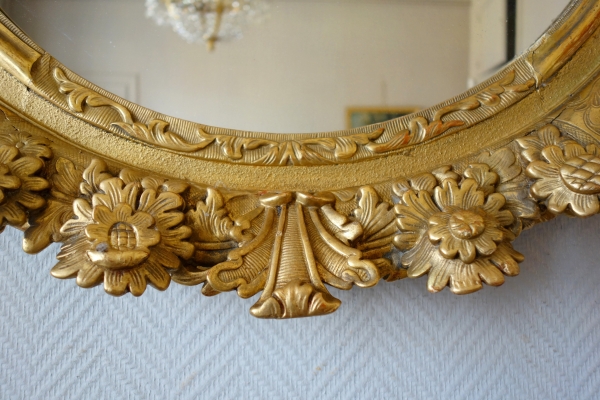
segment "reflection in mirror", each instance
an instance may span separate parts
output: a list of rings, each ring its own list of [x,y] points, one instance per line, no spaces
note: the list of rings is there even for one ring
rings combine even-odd
[[[430,106],[453,96],[482,81],[506,61],[508,41],[512,43],[517,54],[535,40],[568,2],[564,0],[422,0],[371,1],[363,0],[329,1],[271,0],[268,20],[245,31],[243,40],[220,44],[214,52],[208,53],[202,46],[187,43],[175,33],[158,25],[146,17],[144,0],[11,0],[0,4],[22,29],[50,53],[78,74],[121,97],[166,114],[215,126],[265,132],[313,132],[345,129],[348,107],[394,108],[401,109]],[[511,4],[514,15],[507,14]]]
[[[490,77],[516,56],[524,52],[547,28],[550,24],[568,4],[569,0],[472,0],[469,12],[470,35],[469,58],[469,86],[473,86]]]
[[[245,24],[260,21],[268,11],[268,3],[263,0],[146,0],[146,15],[150,18],[154,19],[157,24],[170,27],[185,40],[190,43],[205,42],[209,51],[213,51],[216,43],[242,37],[243,28]]]

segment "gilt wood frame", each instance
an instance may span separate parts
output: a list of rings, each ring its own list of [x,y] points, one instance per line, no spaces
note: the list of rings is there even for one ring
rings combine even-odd
[[[53,242],[62,243],[57,265],[50,271],[56,278],[75,278],[78,285],[86,288],[103,284],[107,293],[142,295],[148,284],[163,291],[172,281],[186,285],[202,285],[202,292],[208,296],[235,289],[243,299],[262,293],[249,312],[260,318],[284,318],[320,315],[335,311],[341,303],[328,292],[326,284],[337,288],[372,287],[382,279],[391,281],[428,274],[428,289],[434,293],[448,286],[453,293],[464,294],[479,290],[483,284],[502,285],[505,276],[517,276],[523,256],[511,246],[522,230],[561,214],[584,218],[599,213],[600,184],[600,0],[573,0],[549,30],[526,52],[485,83],[441,104],[388,122],[346,131],[291,135],[245,132],[202,125],[166,116],[118,98],[73,73],[25,36],[4,14],[0,15],[0,223],[24,230],[23,250],[36,254]]]

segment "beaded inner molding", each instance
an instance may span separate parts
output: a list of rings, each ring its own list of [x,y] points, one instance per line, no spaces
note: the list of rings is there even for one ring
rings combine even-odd
[[[428,275],[427,289],[433,293],[448,287],[455,294],[473,293],[486,285],[501,286],[506,276],[517,276],[524,257],[511,246],[523,230],[562,214],[586,218],[600,212],[600,0],[574,0],[552,26],[529,50],[486,82],[442,104],[391,121],[346,131],[294,135],[247,132],[213,127],[166,116],[121,99],[76,75],[28,38],[4,14],[0,14],[0,224],[24,230],[23,250],[35,254],[55,241],[62,246],[51,274],[87,289],[102,284],[108,294],[141,296],[149,285],[164,291],[173,282],[190,286],[202,284],[202,293],[208,296],[234,290],[245,299],[261,293],[249,313],[260,318],[289,318],[331,314],[341,303],[326,288],[374,287],[380,280],[392,281]]]

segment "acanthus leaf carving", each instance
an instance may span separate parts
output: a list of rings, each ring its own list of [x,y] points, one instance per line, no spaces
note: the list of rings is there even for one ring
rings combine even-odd
[[[193,227],[194,234],[191,240],[198,248],[211,248],[219,243],[219,246],[228,245],[235,247],[252,239],[253,235],[245,231],[249,229],[251,225],[251,221],[260,214],[261,210],[257,208],[247,214],[240,217],[234,220],[230,217],[225,205],[224,197],[216,190],[208,187],[207,192],[206,200],[198,202],[195,210],[190,210],[186,215],[189,226]]]
[[[513,151],[506,147],[493,152],[483,152],[477,157],[477,161],[481,164],[471,166],[471,167],[488,168],[499,177],[491,190],[503,194],[506,201],[505,208],[509,210],[516,217],[515,222],[510,228],[515,234],[519,234],[524,221],[528,226],[533,221],[540,217],[540,210],[537,202],[529,196],[529,191],[530,183],[525,174]]]
[[[249,232],[253,220],[259,216],[263,211],[261,207],[255,208],[243,215],[232,218],[227,210],[225,197],[216,189],[207,187],[205,198],[197,202],[195,209],[189,209],[186,214],[186,225],[192,229],[192,234],[189,239],[195,249],[192,258],[195,264],[194,266],[188,264],[173,273],[173,280],[181,284],[190,285],[195,285],[206,282],[208,269],[213,266],[226,260],[229,252],[253,239],[254,235]],[[202,293],[209,294],[216,294],[210,286],[206,286]]]
[[[75,112],[80,113],[84,112],[83,106],[86,104],[91,107],[98,107],[107,106],[112,108],[119,113],[124,122],[131,124],[133,119],[128,109],[114,101],[111,100],[106,97],[99,94],[93,90],[85,87],[69,80],[60,68],[54,68],[53,73],[53,77],[59,86],[59,91],[67,96],[67,101],[70,109]]]
[[[382,127],[371,132],[341,137],[283,141],[279,142],[271,140],[254,138],[244,138],[226,135],[209,135],[202,131],[202,136],[206,138],[214,138],[217,144],[221,146],[223,154],[232,160],[240,160],[244,158],[245,152],[256,150],[263,147],[267,147],[266,153],[255,160],[247,162],[251,164],[266,165],[309,165],[319,163],[331,163],[348,159],[355,155],[360,146],[367,148],[375,143],[371,142],[381,136],[384,131]],[[332,158],[326,157],[311,147],[315,146],[320,150],[325,150],[333,153]]]
[[[562,129],[566,129],[584,132],[592,137],[597,141],[600,141],[600,79],[596,81],[577,95],[553,122],[555,124]]]
[[[359,146],[363,146],[369,151],[376,144],[372,141],[379,138],[384,132],[383,127],[370,132],[330,138],[307,139],[303,143],[308,145],[313,144],[322,146],[326,149],[334,152],[334,158],[337,160],[345,160],[350,158],[355,155],[359,148]]]
[[[463,126],[466,122],[462,119],[443,120],[444,116],[460,111],[471,111],[481,107],[496,107],[500,105],[504,93],[526,93],[535,83],[533,78],[521,84],[512,84],[516,77],[515,70],[510,71],[501,79],[473,95],[437,110],[431,121],[422,116],[415,116],[408,123],[409,127],[393,134],[383,142],[376,142],[383,134],[386,128],[378,128],[368,133],[357,133],[343,136],[286,140],[272,140],[264,138],[241,137],[233,135],[207,133],[201,125],[197,127],[199,141],[191,142],[186,140],[179,134],[168,130],[169,123],[159,119],[153,119],[147,124],[134,121],[130,112],[123,106],[91,90],[69,80],[61,69],[55,67],[54,76],[61,92],[68,95],[67,102],[72,111],[83,113],[83,103],[93,107],[107,106],[117,110],[123,121],[112,122],[130,136],[143,142],[170,150],[188,153],[196,153],[200,156],[207,157],[202,151],[209,146],[220,146],[221,152],[228,160],[256,165],[308,165],[327,164],[352,160],[361,148],[369,154],[384,154],[437,137],[447,132],[452,128]]]
[[[55,80],[59,85],[59,91],[67,96],[67,102],[70,109],[75,112],[80,113],[84,112],[83,106],[86,104],[91,107],[101,107],[105,106],[110,107],[117,111],[122,119],[122,121],[112,123],[112,125],[117,126],[131,136],[146,143],[155,145],[176,151],[193,152],[204,148],[210,144],[215,139],[208,139],[200,135],[201,142],[195,143],[191,143],[185,140],[179,135],[173,132],[167,130],[169,123],[158,119],[151,120],[148,125],[134,121],[130,111],[125,107],[110,99],[90,89],[69,80],[60,68],[53,69],[53,76]]]
[[[405,146],[423,142],[432,138],[437,137],[445,133],[452,128],[465,125],[465,120],[459,119],[442,120],[447,115],[459,111],[471,111],[483,106],[488,107],[495,107],[499,105],[502,99],[501,95],[507,92],[520,93],[529,91],[536,81],[532,78],[522,84],[511,85],[514,81],[516,77],[516,72],[512,70],[499,80],[488,87],[473,95],[437,110],[432,120],[430,121],[423,117],[415,117],[410,121],[408,129],[402,130],[394,135],[391,139],[383,143],[371,143],[366,145],[367,149],[374,153],[383,153],[397,150]]]
[[[362,252],[363,257],[371,260],[377,267],[382,278],[389,282],[405,278],[406,276],[406,269],[396,267],[390,259],[389,253],[393,251],[393,246],[392,241],[398,230],[395,221],[395,215],[393,207],[389,203],[380,200],[380,197],[374,188],[370,186],[366,186],[359,188],[356,196],[358,200],[357,208],[353,210],[352,214],[356,222],[360,224],[362,231],[360,236],[355,242],[355,247]]]
[[[161,120],[156,119],[151,121],[148,125],[141,123],[114,122],[113,125],[120,128],[132,137],[136,138],[144,142],[160,146],[172,150],[186,152],[194,152],[205,148],[213,142],[214,138],[209,137],[204,132],[200,132],[200,141],[195,143],[191,143],[183,139],[178,135],[173,132],[167,130],[169,123]]]
[[[29,253],[36,253],[44,249],[52,242],[59,242],[62,238],[60,231],[61,226],[73,216],[73,202],[79,197],[79,186],[82,179],[82,173],[76,169],[75,165],[69,160],[62,158],[58,158],[55,163],[56,173],[52,174],[50,178],[51,185],[50,196],[47,200],[47,207],[36,213],[31,217],[30,227],[25,231],[23,243],[23,250]]]
[[[101,191],[100,187],[100,183],[107,179],[114,177],[108,171],[107,163],[99,159],[93,159],[88,167],[82,172],[82,180],[79,187],[82,195],[91,198],[94,193]]]
[[[360,222],[352,221],[346,216],[338,213],[329,203],[321,208],[321,211],[328,220],[333,225],[338,229],[334,235],[346,245],[347,245],[363,234],[363,228]]]
[[[269,140],[254,138],[246,138],[224,135],[209,135],[201,129],[200,132],[204,138],[216,140],[216,143],[221,146],[222,153],[231,160],[239,160],[243,158],[245,151],[255,150],[262,147],[274,148],[278,146],[277,142]]]
[[[361,251],[340,240],[324,226],[319,210],[334,202],[334,197],[328,193],[317,195],[310,195],[298,192],[298,203],[306,207],[312,223],[309,227],[313,227],[319,235],[310,235],[315,249],[316,258],[320,263],[322,267],[342,280],[347,288],[354,284],[360,287],[370,287],[375,285],[380,278],[378,269],[372,261],[365,259]],[[358,237],[363,231],[362,227],[355,230]],[[322,214],[326,216],[331,216],[331,214]],[[327,282],[335,286],[337,285]]]

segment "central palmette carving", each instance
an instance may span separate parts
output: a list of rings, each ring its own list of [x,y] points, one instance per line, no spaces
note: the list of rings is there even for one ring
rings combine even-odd
[[[373,234],[373,228],[388,237],[388,246],[395,231],[393,213],[389,205],[379,204],[379,211],[388,212],[386,217],[370,226],[363,227],[358,218],[352,221],[334,209],[336,198],[330,193],[315,194],[283,192],[266,194],[259,197],[257,208],[248,215],[237,219],[237,224],[249,227],[248,219],[256,219],[259,227],[255,236],[229,252],[226,260],[204,271],[194,272],[185,269],[173,275],[175,280],[187,284],[206,282],[203,292],[209,295],[235,289],[242,298],[250,297],[262,290],[259,300],[250,310],[254,316],[264,318],[284,318],[320,315],[335,311],[341,303],[326,290],[325,283],[347,290],[353,285],[368,287],[375,285],[380,279],[380,270],[374,261],[365,259],[357,244],[362,241],[368,249],[369,234]],[[204,234],[204,238],[218,237],[218,231],[230,231],[234,221],[223,213],[223,209],[215,206],[223,204],[221,195],[213,190],[205,201],[198,204],[197,209],[207,210],[208,203],[214,215],[221,215],[212,223],[213,235]],[[379,202],[374,198],[376,194],[371,188],[364,188],[364,194],[375,208]],[[208,242],[196,243],[195,247],[203,249],[218,247]],[[365,222],[375,217],[369,210],[362,210]],[[223,233],[222,240],[235,236],[230,233]],[[197,213],[192,213],[189,217],[198,221]],[[202,263],[202,252],[196,261]]]
[[[341,303],[330,295],[321,280],[305,222],[305,207],[316,207],[335,201],[331,196],[315,197],[299,194],[299,201],[294,201],[291,192],[263,196],[260,200],[265,208],[267,222],[272,222],[271,227],[264,230],[269,239],[264,242],[271,247],[271,254],[267,268],[264,290],[259,300],[250,310],[254,316],[265,318],[279,318],[309,316],[326,314],[335,311]],[[209,277],[209,282],[220,280],[218,266]],[[227,269],[226,265],[220,269]],[[377,273],[373,265],[373,270]]]
[[[257,303],[250,310],[254,316],[266,318],[280,318],[319,315],[335,311],[341,303],[330,295],[323,283],[321,275],[334,275],[343,281],[365,287],[376,285],[379,279],[379,274],[376,267],[371,261],[363,260],[361,252],[346,245],[326,230],[321,222],[318,210],[324,208],[329,215],[336,215],[331,207],[335,202],[335,197],[331,194],[313,195],[302,193],[282,193],[264,196],[260,200],[267,214],[266,221],[273,221],[271,232],[266,234],[273,238],[267,242],[271,245],[271,254],[263,293]],[[363,232],[360,225],[355,222],[352,240]],[[210,283],[218,277],[220,267],[216,267],[208,277]]]

